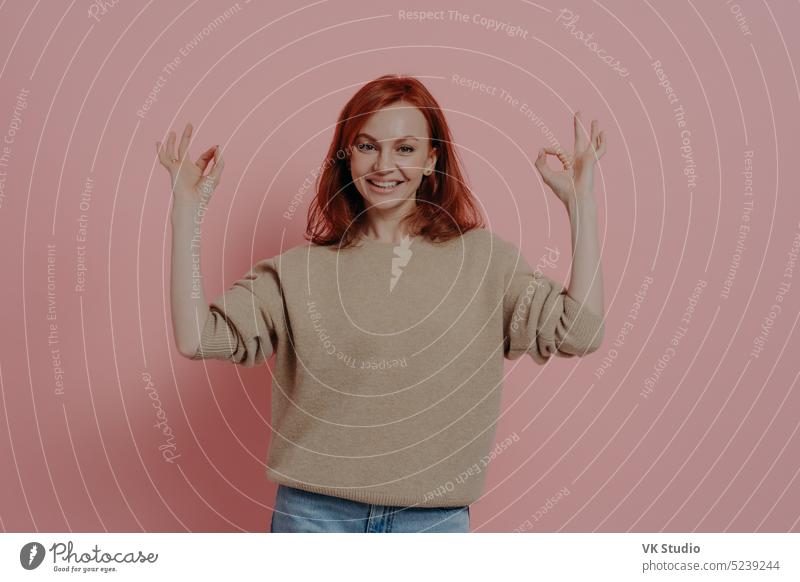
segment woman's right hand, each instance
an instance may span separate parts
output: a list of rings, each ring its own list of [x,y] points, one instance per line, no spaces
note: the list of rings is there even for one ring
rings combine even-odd
[[[174,131],[170,131],[165,148],[160,142],[156,142],[158,156],[162,165],[170,172],[174,205],[198,205],[202,202],[207,204],[209,199],[219,182],[224,167],[224,163],[218,146],[214,146],[205,151],[194,163],[189,162],[187,153],[192,131],[191,123],[186,124],[176,157],[174,150],[176,135]],[[210,172],[204,176],[203,174],[212,158],[215,160]]]

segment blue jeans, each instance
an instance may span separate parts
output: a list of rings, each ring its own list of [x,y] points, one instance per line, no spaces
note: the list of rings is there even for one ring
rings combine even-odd
[[[457,507],[407,507],[370,504],[303,490],[279,484],[271,524],[271,532],[276,533],[301,532],[356,533],[405,533],[428,532],[446,533],[469,532],[469,506]]]

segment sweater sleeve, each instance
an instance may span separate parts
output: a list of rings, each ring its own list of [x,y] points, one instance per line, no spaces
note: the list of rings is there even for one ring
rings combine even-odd
[[[274,258],[260,261],[230,288],[209,303],[210,312],[201,331],[200,345],[191,359],[224,359],[248,368],[260,365],[271,356],[277,346],[276,319],[281,313],[283,303],[279,277]]]
[[[568,295],[563,285],[532,269],[513,244],[506,242],[507,255],[506,282],[503,301],[504,357],[513,361],[526,352],[539,364],[545,364],[553,354],[562,357],[584,356],[600,348],[604,334],[604,319]]]

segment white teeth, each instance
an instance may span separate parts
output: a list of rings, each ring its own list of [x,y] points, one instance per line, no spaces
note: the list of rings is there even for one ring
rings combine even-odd
[[[384,188],[391,188],[396,186],[396,185],[400,183],[396,181],[390,182],[379,182],[371,180],[367,180],[369,181],[373,184],[379,187]]]

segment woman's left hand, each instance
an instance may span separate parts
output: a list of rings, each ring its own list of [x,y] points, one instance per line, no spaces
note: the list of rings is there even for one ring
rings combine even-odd
[[[599,131],[597,119],[591,121],[591,136],[587,136],[586,131],[582,127],[580,110],[575,112],[574,119],[574,137],[575,141],[574,152],[572,156],[554,148],[545,148],[541,149],[535,162],[535,166],[540,173],[544,181],[565,205],[581,202],[588,199],[592,199],[593,189],[593,177],[594,165],[606,152],[605,131]],[[564,168],[560,171],[555,171],[548,166],[547,159],[548,154],[558,157]]]

